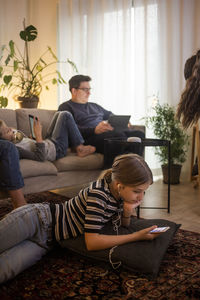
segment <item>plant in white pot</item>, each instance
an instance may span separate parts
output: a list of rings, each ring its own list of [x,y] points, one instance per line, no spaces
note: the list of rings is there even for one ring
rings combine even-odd
[[[30,64],[29,44],[37,38],[38,32],[36,28],[33,25],[25,26],[25,19],[23,24],[24,28],[20,33],[20,37],[24,42],[24,52],[22,53],[12,39],[10,40],[8,46],[4,45],[0,47],[0,107],[6,107],[8,103],[8,96],[11,94],[16,93],[17,100],[19,101],[21,107],[37,107],[40,95],[43,87],[47,90],[49,90],[49,84],[67,84],[58,70],[52,71],[49,67],[58,63],[59,61],[49,45],[46,50],[38,58],[33,64]],[[77,69],[75,65],[71,60],[67,59],[65,63],[69,63],[77,73]]]
[[[158,102],[153,109],[156,115],[150,116],[145,118],[145,123],[147,127],[152,129],[154,134],[157,138],[162,139],[169,140],[171,143],[171,151],[170,159],[171,157],[170,174],[170,183],[175,184],[180,183],[180,176],[182,164],[185,162],[189,143],[189,139],[179,120],[176,117],[175,109],[171,106],[167,104],[160,105]],[[168,151],[167,147],[155,147],[155,154],[159,157],[159,161],[160,161],[162,165],[162,169],[163,173],[164,183],[168,183]]]

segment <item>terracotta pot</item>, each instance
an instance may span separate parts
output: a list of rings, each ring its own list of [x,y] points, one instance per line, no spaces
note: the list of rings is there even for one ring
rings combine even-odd
[[[37,108],[39,100],[39,97],[35,95],[31,96],[33,97],[23,97],[19,96],[17,99],[18,102],[20,106],[20,108]]]
[[[180,182],[180,177],[182,165],[176,164],[172,164],[170,167],[170,184],[179,184]],[[163,182],[167,184],[168,184],[168,165],[162,165],[163,178]]]

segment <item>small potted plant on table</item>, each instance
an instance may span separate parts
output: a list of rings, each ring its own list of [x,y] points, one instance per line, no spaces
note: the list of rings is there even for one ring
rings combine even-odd
[[[157,138],[162,139],[169,140],[171,143],[171,153],[170,160],[171,158],[170,173],[170,184],[178,184],[180,181],[180,176],[182,165],[186,159],[186,155],[189,143],[188,136],[182,127],[180,121],[176,117],[174,108],[167,104],[161,105],[157,103],[153,109],[155,112],[155,116],[150,116],[145,118],[145,122],[147,127],[153,129],[154,134]],[[162,163],[163,179],[164,183],[168,183],[168,149],[165,147],[155,147],[155,153],[159,158],[160,162]]]

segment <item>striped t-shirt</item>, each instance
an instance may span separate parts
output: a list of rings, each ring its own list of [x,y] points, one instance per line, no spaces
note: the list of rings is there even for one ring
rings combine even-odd
[[[120,201],[115,199],[110,192],[108,184],[105,179],[102,179],[92,183],[89,187],[84,189],[79,192],[78,196],[71,199],[62,204],[51,204],[52,219],[53,229],[53,234],[54,238],[58,241],[66,239],[77,236],[85,232],[92,233],[98,233],[102,228],[116,213],[120,211],[122,206]]]

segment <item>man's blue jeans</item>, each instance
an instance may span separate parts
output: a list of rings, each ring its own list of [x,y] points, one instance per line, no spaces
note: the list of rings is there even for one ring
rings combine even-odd
[[[21,188],[25,185],[24,184],[23,178],[20,171],[19,160],[19,156],[18,151],[15,145],[12,143],[6,140],[0,139],[0,188],[7,190],[16,190]]]
[[[14,277],[21,272],[37,262],[48,250],[52,249],[52,220],[49,203],[37,203],[35,204],[31,204],[25,205],[14,210],[6,216],[0,221],[0,284]]]

